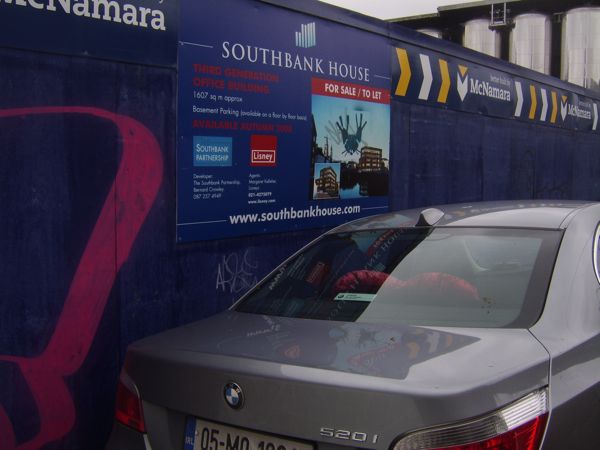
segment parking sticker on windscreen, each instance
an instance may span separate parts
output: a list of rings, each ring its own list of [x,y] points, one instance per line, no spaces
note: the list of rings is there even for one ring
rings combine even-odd
[[[339,301],[349,301],[368,302],[372,302],[377,294],[350,293],[338,293],[334,299],[334,300]]]

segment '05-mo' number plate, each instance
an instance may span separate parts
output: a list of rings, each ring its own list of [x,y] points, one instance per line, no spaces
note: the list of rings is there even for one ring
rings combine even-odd
[[[250,431],[190,417],[187,419],[184,450],[314,450],[312,445],[301,442]]]

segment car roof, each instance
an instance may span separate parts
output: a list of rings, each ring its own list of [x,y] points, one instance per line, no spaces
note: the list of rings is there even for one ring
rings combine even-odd
[[[544,201],[538,200],[527,200],[523,201],[500,201],[453,204],[411,209],[388,213],[359,219],[336,228],[330,232],[356,231],[365,229],[411,227],[418,225],[422,212],[427,217],[427,210],[433,209],[434,223],[424,223],[422,218],[420,224],[453,227],[504,227],[527,228],[564,229],[579,210],[598,203],[581,201],[555,200]]]

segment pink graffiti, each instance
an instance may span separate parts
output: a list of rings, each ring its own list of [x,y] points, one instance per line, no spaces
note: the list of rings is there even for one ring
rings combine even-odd
[[[76,415],[73,400],[65,381],[66,377],[75,373],[81,366],[89,351],[101,319],[117,274],[124,262],[128,259],[133,243],[155,200],[162,181],[163,165],[160,147],[152,133],[140,123],[129,117],[90,107],[36,107],[18,109],[0,110],[0,118],[37,115],[64,114],[75,114],[91,116],[114,123],[119,131],[122,142],[122,156],[116,176],[77,268],[53,334],[45,350],[39,355],[30,358],[0,355],[0,361],[12,362],[19,367],[31,391],[39,412],[40,427],[37,434],[29,441],[17,444],[14,429],[4,409],[0,405],[0,449],[33,450],[67,435],[73,428]]]

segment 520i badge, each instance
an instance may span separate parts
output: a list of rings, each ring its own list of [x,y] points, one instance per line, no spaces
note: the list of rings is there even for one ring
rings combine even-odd
[[[365,443],[370,442],[374,444],[377,443],[379,436],[378,434],[369,435],[368,433],[337,429],[326,427],[322,427],[320,430],[320,435],[324,437],[337,439],[342,440],[358,442],[363,442]]]
[[[230,382],[225,386],[224,391],[224,396],[227,403],[230,407],[237,410],[243,407],[244,403],[244,398],[243,393],[241,388],[238,384],[234,382]]]

